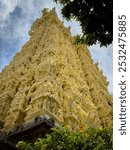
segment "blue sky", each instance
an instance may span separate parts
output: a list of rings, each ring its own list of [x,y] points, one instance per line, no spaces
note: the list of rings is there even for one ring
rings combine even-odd
[[[53,4],[53,0],[0,0],[0,70],[1,72],[3,67],[4,69],[4,66],[8,65],[11,60],[17,51],[20,51],[21,48],[29,38],[28,31],[29,31],[32,24],[36,18],[41,16],[42,15],[41,11],[45,8],[50,8],[56,7],[56,10],[58,15],[60,19],[64,21],[65,26],[71,26],[71,31],[72,35],[74,35],[78,33],[81,33],[81,29],[79,25],[76,21],[67,22],[66,20],[62,18],[62,16],[60,12],[61,8],[61,6],[54,3]],[[102,47],[101,49],[99,45],[95,45],[90,47],[89,47],[92,57],[94,61],[99,63],[99,67],[104,70],[103,71],[107,78],[110,83],[109,87],[109,91],[112,95],[112,82],[113,76],[112,78],[113,72],[112,73],[113,59],[112,53],[113,48],[111,44],[109,47]]]

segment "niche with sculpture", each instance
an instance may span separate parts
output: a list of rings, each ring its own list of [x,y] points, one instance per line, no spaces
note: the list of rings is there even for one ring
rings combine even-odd
[[[60,105],[58,101],[52,97],[48,96],[41,96],[41,97],[31,100],[30,104],[28,106],[25,111],[26,111],[27,115],[28,116],[24,119],[26,120],[30,120],[28,119],[34,118],[40,116],[46,115],[53,118],[57,118],[56,120],[60,120],[58,118],[62,118],[62,114],[61,113],[63,112],[59,111],[62,109],[60,109]]]

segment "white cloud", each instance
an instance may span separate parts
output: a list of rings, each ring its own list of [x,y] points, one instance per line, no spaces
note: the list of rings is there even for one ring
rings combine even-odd
[[[5,25],[6,27],[6,25],[9,20],[10,13],[14,11],[15,7],[17,6],[18,0],[0,0],[0,28],[3,28]]]

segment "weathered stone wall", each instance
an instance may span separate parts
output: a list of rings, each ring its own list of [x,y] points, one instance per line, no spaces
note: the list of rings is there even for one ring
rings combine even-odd
[[[81,45],[75,46],[72,41],[72,37],[70,32],[70,28],[65,28],[62,23],[58,18],[56,14],[54,9],[50,11],[44,9],[42,18],[36,20],[32,26],[30,33],[30,40],[23,46],[21,51],[17,53],[10,64],[6,67],[4,69],[0,75],[0,119],[1,127],[5,130],[10,129],[22,123],[31,121],[33,119],[38,116],[46,115],[53,118],[60,124],[64,124],[73,129],[83,129],[86,127],[100,127],[111,126],[112,122],[112,98],[109,94],[107,88],[108,83],[106,80],[106,78],[96,64],[94,64],[89,52],[85,46]]]

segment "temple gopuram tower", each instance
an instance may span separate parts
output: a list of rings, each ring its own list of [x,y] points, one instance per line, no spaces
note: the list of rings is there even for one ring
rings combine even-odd
[[[54,9],[50,10],[44,9],[42,17],[37,19],[33,24],[29,32],[30,40],[23,46],[21,51],[17,52],[10,64],[6,67],[3,70],[0,74],[0,127],[1,132],[16,132],[22,125],[21,132],[27,124],[29,124],[43,118],[49,120],[58,126],[64,125],[73,130],[82,130],[88,127],[94,127],[98,128],[105,127],[112,127],[112,98],[108,92],[107,87],[109,83],[103,73],[93,61],[89,52],[85,45],[73,45],[73,38],[70,32],[70,28],[65,28],[62,22],[58,18]]]

